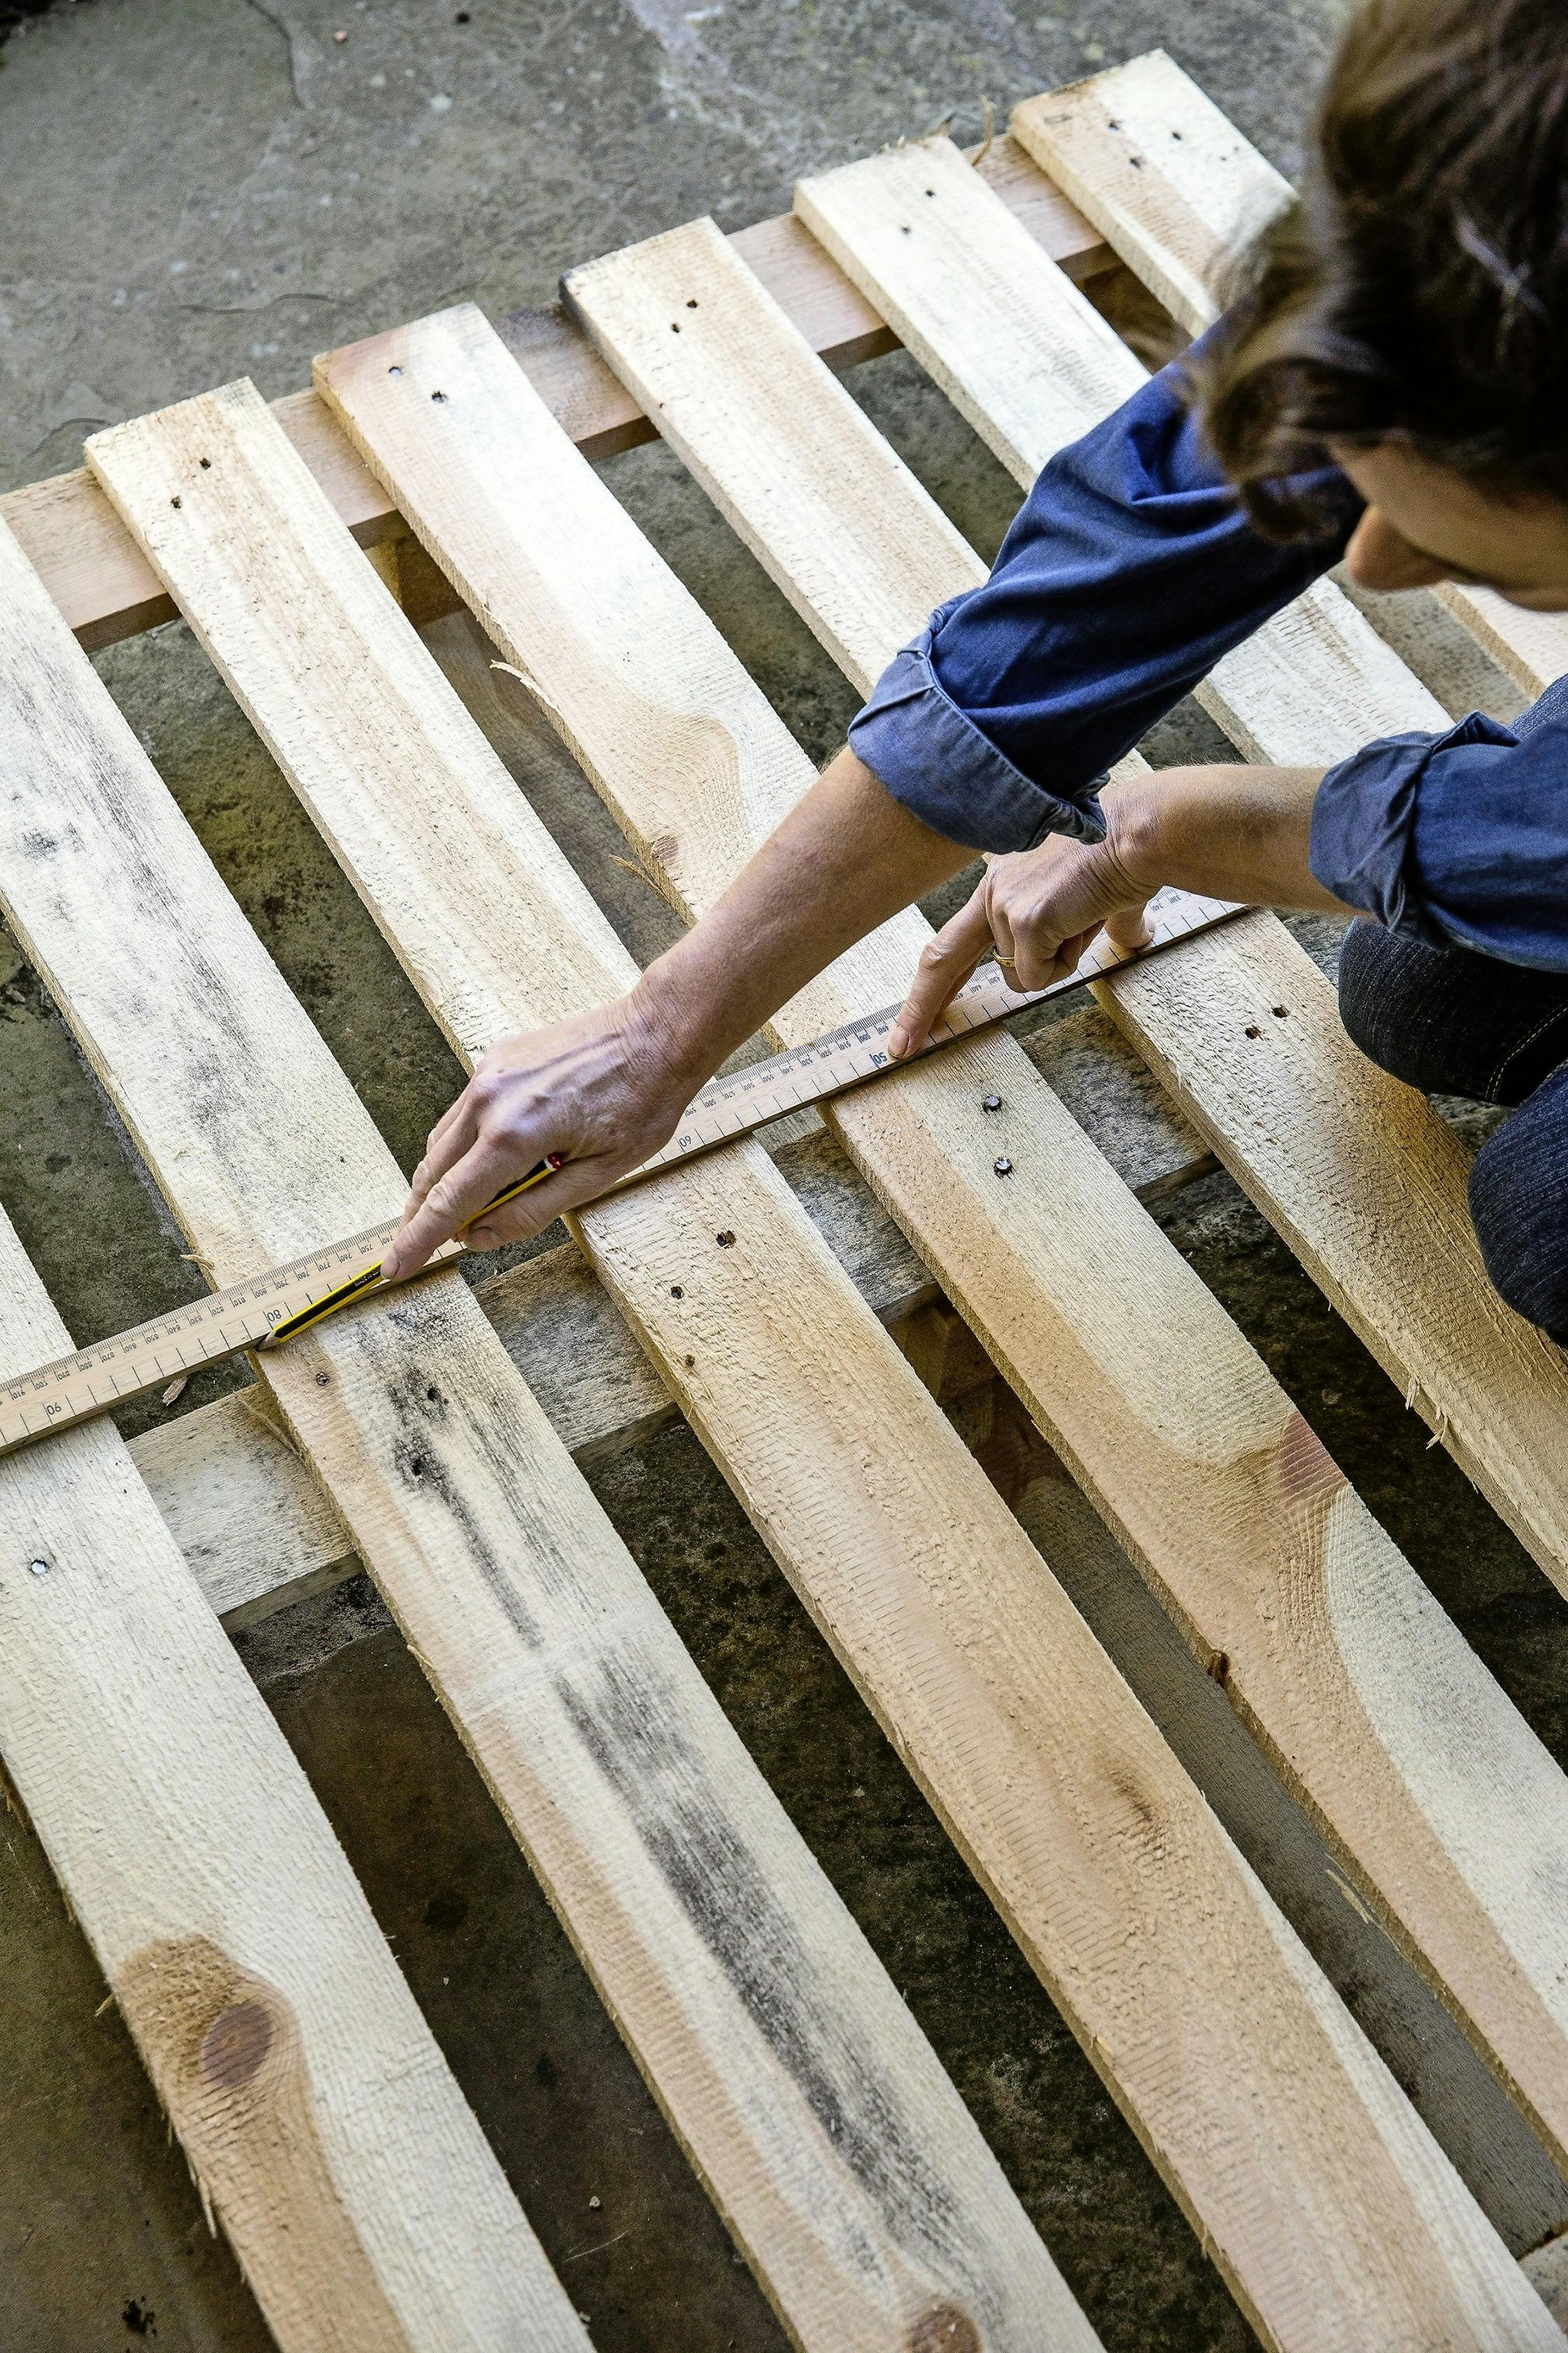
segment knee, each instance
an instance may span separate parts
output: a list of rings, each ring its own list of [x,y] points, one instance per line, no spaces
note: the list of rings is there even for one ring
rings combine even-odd
[[[1516,1113],[1479,1152],[1469,1180],[1469,1208],[1487,1272],[1497,1292],[1514,1311],[1561,1345],[1568,1345],[1568,1185],[1554,1155],[1547,1162],[1528,1147],[1533,1139],[1513,1134],[1521,1120]]]
[[[1420,1087],[1429,1084],[1419,1047],[1424,1024],[1420,1018],[1431,984],[1433,952],[1423,944],[1363,918],[1353,923],[1342,941],[1338,977],[1339,1008],[1344,1029],[1361,1051],[1391,1075]]]

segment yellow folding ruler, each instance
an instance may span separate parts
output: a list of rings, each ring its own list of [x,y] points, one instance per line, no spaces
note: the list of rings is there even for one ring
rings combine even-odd
[[[357,1299],[384,1289],[380,1261],[397,1227],[390,1220],[197,1301],[178,1311],[0,1384],[0,1456],[94,1416],[244,1349],[278,1346]],[[897,1068],[887,1047],[900,1008],[889,1007],[787,1052],[713,1080],[688,1108],[668,1145],[619,1181],[615,1190]],[[984,965],[954,997],[922,1055],[1122,965],[1147,957],[1241,911],[1232,904],[1169,889],[1150,902],[1151,940],[1137,952],[1120,951],[1100,934],[1073,974],[1036,993],[1016,991],[995,964]],[[494,1198],[470,1223],[553,1174],[563,1163],[552,1154]],[[433,1268],[464,1253],[461,1237],[441,1246],[428,1263]]]

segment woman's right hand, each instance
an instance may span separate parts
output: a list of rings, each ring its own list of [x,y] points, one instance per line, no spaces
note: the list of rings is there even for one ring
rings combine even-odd
[[[462,1093],[431,1132],[394,1241],[382,1261],[387,1280],[412,1274],[489,1200],[550,1154],[562,1154],[567,1165],[467,1231],[468,1245],[485,1250],[539,1233],[563,1211],[598,1196],[667,1143],[688,1103],[709,1074],[681,1052],[637,988],[619,999],[534,1031],[505,1035],[485,1053]]]

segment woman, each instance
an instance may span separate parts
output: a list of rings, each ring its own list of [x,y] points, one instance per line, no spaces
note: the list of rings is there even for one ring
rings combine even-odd
[[[471,1234],[480,1248],[533,1231],[659,1147],[695,1090],[780,1004],[858,937],[984,850],[993,854],[979,891],[923,955],[894,1044],[908,1053],[992,943],[1030,988],[1069,968],[1099,926],[1136,941],[1147,896],[1167,882],[1235,900],[1358,914],[1342,954],[1339,1001],[1349,1032],[1371,1057],[1410,1083],[1518,1107],[1477,1158],[1470,1201],[1488,1269],[1505,1299],[1555,1338],[1568,1342],[1568,681],[1509,729],[1476,715],[1442,734],[1376,742],[1330,771],[1190,767],[1110,786],[1104,772],[1223,655],[1341,558],[1369,590],[1465,579],[1535,609],[1568,609],[1568,34],[1560,0],[1369,0],[1347,33],[1326,89],[1310,195],[1271,235],[1251,285],[1212,336],[1042,472],[986,585],[942,607],[884,676],[839,755],[712,913],[616,1004],[494,1048],[431,1138],[388,1271],[405,1273],[515,1175],[554,1150],[569,1166]]]

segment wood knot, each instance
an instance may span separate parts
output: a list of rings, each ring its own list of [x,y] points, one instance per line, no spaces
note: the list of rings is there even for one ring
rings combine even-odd
[[[201,2067],[210,2081],[225,2090],[238,2090],[258,2073],[272,2046],[276,2031],[273,2020],[259,2001],[248,1999],[233,2003],[219,2013],[208,2028],[201,2044]]]
[[[955,2306],[944,2303],[928,2308],[913,2324],[907,2339],[907,2353],[983,2353],[982,2337],[973,2321]]]

